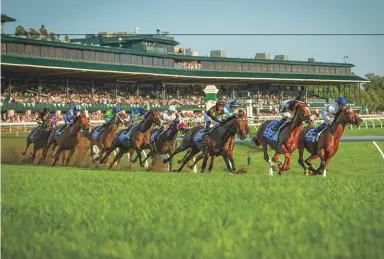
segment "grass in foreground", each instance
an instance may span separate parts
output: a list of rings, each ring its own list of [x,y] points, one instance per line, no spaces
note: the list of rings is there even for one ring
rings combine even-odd
[[[114,172],[98,170],[53,168],[29,166],[14,166],[4,165],[2,169],[2,257],[8,258],[226,258],[384,258],[384,202],[384,178],[381,174],[368,176],[336,176],[327,178],[295,176],[270,178],[264,175],[252,174],[240,176],[229,176],[221,173],[207,174],[160,174]]]

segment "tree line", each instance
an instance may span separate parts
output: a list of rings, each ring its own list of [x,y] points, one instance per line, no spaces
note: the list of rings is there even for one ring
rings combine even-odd
[[[19,37],[22,37],[30,39],[39,40],[50,40],[54,42],[61,42],[61,35],[53,32],[48,32],[44,24],[37,30],[33,28],[29,28],[29,30],[27,30],[21,25],[17,26],[15,30],[15,35]],[[63,41],[64,42],[69,42],[70,40],[68,36],[69,35],[65,35]]]

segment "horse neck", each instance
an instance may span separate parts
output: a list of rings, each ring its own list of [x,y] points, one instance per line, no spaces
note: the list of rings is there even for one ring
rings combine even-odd
[[[299,119],[299,110],[297,110],[294,115],[292,123],[289,128],[290,128],[291,131],[295,131],[298,128],[300,128],[300,130],[303,123],[304,122]]]
[[[339,142],[342,136],[345,129],[346,123],[344,122],[335,122],[331,127],[330,131],[331,133],[334,137],[334,141],[335,141]]]
[[[79,132],[81,127],[80,126],[81,120],[78,120],[71,128],[69,132],[69,134],[75,134]]]
[[[236,130],[232,130],[234,122],[235,124],[235,119],[234,119],[227,122],[223,125],[226,130],[225,129],[224,134],[220,134],[220,131],[218,131],[219,137],[220,135],[223,140],[224,140],[225,144],[228,140],[229,139],[236,134]]]

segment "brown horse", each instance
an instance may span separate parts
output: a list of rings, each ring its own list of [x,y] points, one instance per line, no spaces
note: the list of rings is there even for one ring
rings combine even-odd
[[[230,148],[228,143],[231,137],[235,136],[236,134],[240,134],[240,139],[245,139],[247,136],[249,131],[247,119],[244,112],[240,111],[238,112],[240,113],[229,118],[224,122],[212,128],[204,137],[203,141],[193,142],[190,149],[189,153],[183,162],[181,166],[176,172],[181,172],[184,166],[198,153],[202,151],[204,155],[201,171],[203,173],[206,167],[207,161],[210,156],[217,156],[221,155],[226,163],[227,170],[232,173],[236,172],[235,164],[233,159],[230,155],[230,150],[224,147]]]
[[[235,141],[236,135],[232,135],[225,144],[224,150],[228,150],[229,156],[231,160],[229,161],[233,161],[233,154],[235,145]],[[193,164],[192,165],[188,165],[188,168],[193,169],[200,160],[204,158],[204,154],[202,153],[198,156],[197,156]],[[211,172],[213,168],[214,162],[217,156],[210,156],[210,164],[208,168],[209,172]],[[249,134],[251,132],[247,124],[247,134]]]
[[[81,115],[76,117],[73,122],[71,126],[66,128],[61,134],[62,135],[58,136],[53,135],[58,146],[58,147],[54,155],[54,161],[52,165],[53,166],[54,166],[59,158],[61,152],[66,150],[70,151],[68,156],[66,160],[66,166],[68,166],[71,157],[75,151],[75,149],[79,141],[79,136],[81,128],[82,129],[89,129],[90,125],[89,121],[86,115],[82,114]]]
[[[334,122],[331,127],[322,132],[319,137],[318,142],[314,141],[310,141],[307,139],[305,137],[312,128],[308,127],[304,128],[300,134],[299,143],[299,163],[303,168],[306,175],[312,174],[315,175],[320,174],[326,177],[326,168],[329,163],[331,159],[336,153],[339,147],[339,143],[344,131],[346,124],[360,125],[363,121],[361,118],[348,107],[339,111]],[[316,170],[312,167],[311,161],[319,157],[321,158],[321,163],[320,167]],[[312,155],[304,161],[309,166],[308,171],[303,159],[303,155],[305,149]]]
[[[186,125],[182,122],[181,124],[178,118],[172,122],[172,123],[167,130],[163,133],[152,143],[152,147],[150,151],[144,160],[143,162],[144,164],[148,158],[158,155],[171,155],[169,154],[175,150],[177,133],[182,129],[181,125],[183,126]],[[172,171],[172,160],[170,160],[169,165],[169,170]],[[152,130],[151,135],[153,135],[156,131],[157,130]],[[138,157],[136,156],[135,161],[134,159],[134,163]],[[153,166],[154,160],[153,162],[152,160],[152,168]]]
[[[271,122],[277,122],[270,120],[266,121],[262,124],[257,132],[256,137],[252,139],[257,146],[262,146],[264,151],[264,160],[269,163],[270,169],[269,174],[273,176],[273,171],[275,168],[271,161],[278,163],[279,173],[280,174],[290,169],[291,161],[291,155],[296,149],[298,145],[298,140],[302,127],[303,122],[305,121],[309,122],[311,116],[311,112],[309,108],[306,103],[302,102],[298,102],[295,106],[294,111],[294,115],[292,121],[287,123],[285,127],[282,128],[278,134],[278,139],[275,141],[268,139],[264,138],[263,134],[266,129]],[[268,154],[268,145],[274,150],[276,151],[272,161],[271,160]],[[285,158],[284,164],[278,159],[281,154],[284,154]]]
[[[38,126],[40,128],[31,131],[28,135],[27,138],[27,144],[25,149],[22,153],[22,155],[25,155],[27,151],[29,146],[33,143],[34,144],[33,148],[33,152],[31,154],[31,164],[35,160],[37,152],[45,147],[48,141],[50,135],[53,130],[54,132],[55,124],[51,123],[52,119],[43,124]]]
[[[106,148],[104,156],[100,158],[100,163],[103,164],[108,156],[117,148],[119,148],[119,151],[110,165],[109,168],[111,168],[114,163],[121,159],[124,154],[129,152],[130,156],[130,165],[133,161],[133,153],[135,150],[139,160],[140,166],[144,167],[141,154],[142,150],[151,148],[150,141],[150,130],[153,124],[158,125],[160,124],[160,116],[159,112],[155,110],[150,110],[145,118],[139,123],[132,127],[128,133],[124,130],[120,131],[116,136],[113,141],[111,146]],[[126,134],[129,134],[129,140],[126,139]]]
[[[105,151],[105,148],[111,146],[112,142],[116,135],[117,131],[120,126],[125,124],[128,116],[124,113],[120,112],[121,113],[117,113],[113,121],[106,127],[101,128],[97,134],[96,138],[93,137],[95,131],[98,127],[94,128],[91,132],[90,135],[92,136],[90,140],[90,144],[91,156],[94,162],[99,160]],[[94,150],[96,147],[99,151],[97,157],[94,157],[95,153]]]

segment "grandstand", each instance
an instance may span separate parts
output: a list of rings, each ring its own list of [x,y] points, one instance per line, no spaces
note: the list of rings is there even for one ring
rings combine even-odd
[[[75,103],[88,104],[89,111],[104,111],[113,104],[119,104],[127,111],[148,101],[155,108],[163,110],[170,104],[176,105],[181,109],[187,111],[200,111],[206,108],[203,89],[207,84],[214,84],[219,89],[218,96],[226,100],[237,98],[244,106],[246,97],[252,97],[255,113],[273,113],[281,102],[300,93],[306,95],[311,108],[319,109],[333,97],[342,95],[353,101],[355,107],[358,108],[360,84],[368,81],[352,73],[353,64],[343,63],[318,62],[317,58],[310,58],[306,61],[290,61],[287,55],[279,55],[272,59],[267,55],[256,55],[256,58],[230,58],[223,55],[213,55],[209,57],[195,56],[192,51],[180,51],[176,46],[180,44],[173,37],[158,33],[151,35],[141,35],[133,33],[100,33],[70,40],[70,42],[51,41],[21,36],[2,35],[1,44],[2,65],[2,110],[13,110],[17,112],[36,111],[45,108],[66,111]],[[16,20],[2,14],[2,22],[6,22]]]

